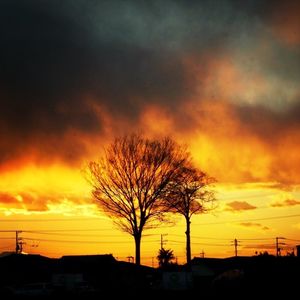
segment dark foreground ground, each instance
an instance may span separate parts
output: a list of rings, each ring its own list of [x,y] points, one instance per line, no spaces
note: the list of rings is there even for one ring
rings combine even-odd
[[[300,257],[240,257],[224,259],[194,258],[191,267],[174,265],[164,269],[156,269],[144,266],[139,267],[132,264],[115,260],[112,255],[70,256],[66,256],[59,259],[53,259],[36,255],[17,255],[13,254],[0,258],[0,299],[53,299],[57,298],[86,299],[95,299],[120,297],[132,299],[179,298],[187,299],[191,297],[195,299],[254,299],[264,297],[285,298],[298,295],[300,283]]]

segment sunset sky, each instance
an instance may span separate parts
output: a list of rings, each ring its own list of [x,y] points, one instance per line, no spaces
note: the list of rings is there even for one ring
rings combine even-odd
[[[187,144],[197,166],[218,180],[215,186],[219,207],[212,213],[192,217],[192,256],[199,256],[203,250],[206,257],[226,257],[234,255],[233,239],[239,240],[238,255],[254,255],[255,251],[266,251],[275,255],[275,237],[282,237],[284,255],[300,242],[300,1],[237,0],[209,1],[130,1],[56,0],[0,0],[0,206],[0,252],[15,250],[14,230],[23,230],[24,252],[56,257],[68,254],[101,254],[112,253],[116,258],[125,260],[134,254],[133,237],[119,231],[105,215],[100,212],[90,194],[91,190],[82,173],[85,164],[101,155],[104,147],[116,136],[136,131],[151,137],[168,135],[178,142]],[[144,232],[141,253],[141,264],[155,265],[162,238],[165,248],[172,249],[179,262],[185,263],[185,221],[178,215],[175,225],[162,224],[158,229]]]

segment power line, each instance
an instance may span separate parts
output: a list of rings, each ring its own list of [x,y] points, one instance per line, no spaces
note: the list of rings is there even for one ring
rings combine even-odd
[[[66,235],[62,233],[49,230],[24,230],[21,232],[26,233],[40,234],[51,235],[61,235],[65,236]],[[68,236],[76,236],[95,237],[123,237],[124,235],[128,235],[127,233],[113,234],[105,234],[97,235],[73,234],[68,233]],[[143,237],[154,236],[158,234],[145,234],[141,236]],[[62,231],[69,232],[69,230],[60,230]],[[87,231],[86,229],[85,231]]]
[[[124,237],[124,235],[103,234],[85,234],[71,233],[53,232],[48,232],[30,231],[23,231],[23,233],[35,234],[42,235],[60,236],[68,236],[85,237],[109,237],[114,238]]]
[[[285,239],[288,240],[293,241],[300,242],[300,240],[295,239],[291,239],[287,238]]]
[[[99,235],[87,234],[89,235],[83,234],[67,233],[57,233],[45,232],[27,231],[23,231],[23,233],[37,234],[40,235],[40,234],[43,235],[60,236],[68,236],[85,237],[123,237],[120,235],[102,235],[104,234]]]
[[[229,240],[229,237],[228,239],[224,238],[210,237],[206,237],[196,236],[192,235],[191,238],[196,239],[194,238],[198,239],[202,239],[215,240]],[[182,237],[185,235],[174,234],[170,233],[169,235],[178,237]]]
[[[111,228],[103,228],[99,229],[64,229],[50,230],[21,230],[24,232],[43,232],[87,232],[96,231],[94,232],[103,231],[111,231]],[[13,229],[9,230],[0,230],[0,232],[15,232],[16,230],[17,229]]]
[[[10,219],[8,220],[0,219],[0,222],[55,222],[76,221],[84,221],[99,220],[103,220],[103,218],[92,217],[90,218],[68,218],[48,219]],[[232,223],[242,222],[253,221],[258,221],[276,219],[289,218],[296,217],[300,217],[300,214],[295,214],[293,215],[286,215],[270,217],[261,218],[247,219],[238,220],[234,221],[229,221]],[[230,222],[223,221],[222,222],[218,222],[200,223],[193,223],[193,225],[201,226],[204,225],[212,225],[225,224]],[[103,228],[104,229],[96,229],[97,231],[106,230],[108,230]],[[173,226],[161,226],[164,227],[175,227]],[[175,226],[179,226],[181,225],[177,225]],[[186,225],[182,225],[180,226],[184,226]],[[66,231],[68,230],[64,230],[62,231]],[[69,231],[73,231],[75,230],[71,230]],[[78,231],[80,230],[76,230],[74,231]]]
[[[221,240],[225,241],[226,239],[226,241],[230,239],[229,238],[225,239],[227,238],[223,238],[209,237],[204,237],[196,236],[192,236],[193,239],[200,239],[215,240],[220,240],[221,242]]]
[[[281,216],[267,217],[263,218],[245,219],[232,221],[222,222],[217,222],[201,223],[193,223],[193,225],[201,226],[204,225],[214,225],[230,223],[237,223],[241,222],[256,221],[268,220],[277,219],[289,218],[296,217],[300,217],[300,214],[295,214],[293,215],[285,215]]]
[[[205,243],[196,242],[192,242],[192,244],[199,245],[214,246],[226,246],[228,245],[221,244]],[[173,240],[169,240],[169,242],[174,243],[180,244],[184,244],[186,242],[184,241],[179,241]],[[229,242],[229,239],[228,240]]]
[[[132,243],[132,241],[88,241],[70,240],[64,240],[46,239],[42,239],[38,238],[40,239],[33,239],[37,241],[49,242],[53,242],[70,243],[76,243],[99,244],[111,244],[113,243],[122,244],[120,243],[125,244]],[[160,242],[157,240],[153,240],[155,241],[144,241],[144,243],[155,243]],[[23,240],[32,240],[32,238],[23,238]]]
[[[23,235],[24,234],[37,234],[48,235],[61,236],[65,236],[67,235],[62,232],[78,231],[78,232],[82,231],[86,232],[87,231],[93,231],[93,229],[89,230],[35,230],[22,230]],[[99,237],[97,238],[105,237],[109,237],[113,238],[124,237],[125,233],[120,235],[104,234],[99,235],[91,234],[85,235],[87,234],[72,234],[68,233],[67,236],[90,237]],[[205,237],[197,236],[192,236],[193,239],[215,240],[224,241],[229,241],[232,239],[230,238]],[[239,238],[240,241],[259,241],[274,240],[274,237],[271,237],[267,238]],[[10,233],[10,232],[14,233],[19,230],[0,230],[0,232],[6,233]],[[159,234],[145,234],[147,235],[143,235],[143,237],[149,237],[156,236]],[[0,239],[6,240],[13,239],[15,238],[11,237],[0,237]],[[184,241],[174,240],[168,240],[171,242],[180,243],[184,243]],[[182,237],[184,236],[182,235],[174,234],[170,234],[171,236]],[[300,240],[294,239],[290,239],[286,239],[292,241],[300,242]],[[193,244],[204,244],[201,242],[193,242]],[[163,240],[163,245],[166,241],[167,240]],[[97,231],[99,230],[94,230]],[[209,244],[212,245],[214,244]]]
[[[223,247],[228,245],[225,244],[220,244],[206,243],[201,243],[203,242],[199,243],[201,242],[197,243],[198,242],[195,243],[191,243],[197,245],[212,246],[216,246],[219,247],[217,246]]]
[[[225,238],[211,237],[195,236],[191,236],[191,238],[196,239],[214,240],[227,241],[232,239],[230,238]],[[238,240],[272,240],[275,238],[271,237],[269,238],[241,238]],[[168,234],[172,236],[183,237],[183,235],[175,234]],[[300,241],[300,240],[294,240],[296,241]]]
[[[76,218],[70,218],[66,217],[66,218],[47,219],[10,219],[4,220],[6,219],[0,219],[0,222],[56,222],[75,221],[91,221],[100,220],[98,221],[105,219],[102,217],[96,217],[84,218],[80,217]]]
[[[275,238],[242,238],[238,240],[242,240],[245,241],[250,240],[254,240],[252,241],[261,240],[272,240]]]
[[[176,243],[180,243],[181,244],[186,242],[183,241],[169,240],[169,242]]]

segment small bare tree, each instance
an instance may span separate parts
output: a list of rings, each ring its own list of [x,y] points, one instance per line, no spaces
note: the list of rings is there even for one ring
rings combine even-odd
[[[132,235],[135,241],[135,258],[136,264],[140,265],[140,246],[143,229],[150,225],[155,226],[159,223],[152,221],[163,220],[165,209],[163,202],[164,196],[169,192],[170,182],[175,181],[183,167],[188,157],[187,152],[181,147],[169,138],[152,140],[145,138],[140,135],[134,134],[115,139],[105,150],[105,155],[97,162],[93,161],[89,163],[87,170],[87,176],[88,180],[92,186],[92,194],[97,201],[101,209],[118,225],[120,229]]]
[[[183,215],[186,221],[186,256],[187,264],[189,265],[191,261],[191,239],[190,235],[191,217],[195,214],[204,213],[214,208],[215,198],[215,192],[207,187],[215,181],[215,178],[210,177],[205,173],[194,167],[190,163],[181,169],[179,173],[174,182],[170,183],[169,192],[165,199],[165,207],[171,212]]]

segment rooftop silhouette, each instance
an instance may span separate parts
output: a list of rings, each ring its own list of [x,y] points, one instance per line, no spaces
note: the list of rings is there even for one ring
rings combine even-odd
[[[149,295],[191,295],[196,292],[202,294],[205,299],[243,293],[253,296],[257,293],[269,295],[274,293],[287,295],[296,292],[300,269],[300,257],[255,256],[251,257],[232,257],[223,259],[213,258],[204,258],[196,257],[192,259],[190,269],[185,265],[172,264],[170,268],[154,268],[117,260],[110,254],[98,255],[66,256],[56,259],[38,255],[11,254],[0,257],[0,295],[8,297],[29,296],[35,293],[51,296],[75,294],[84,297],[93,297],[108,292],[112,295],[120,293],[124,295],[140,295],[145,292]]]

